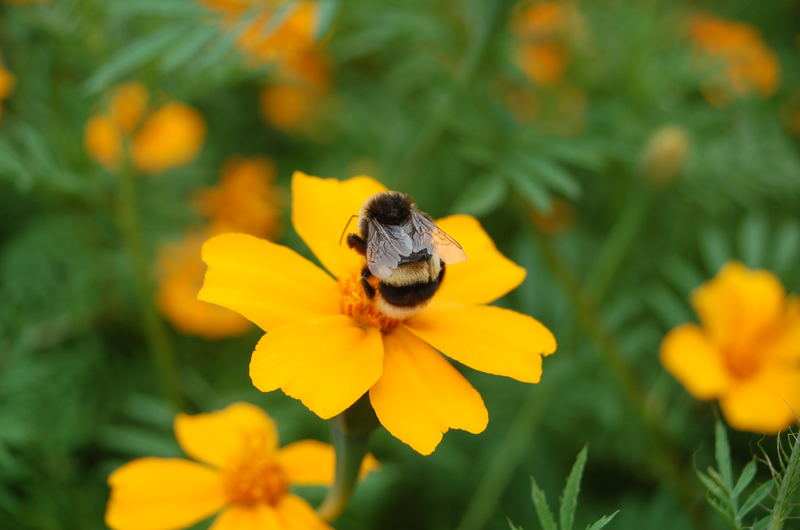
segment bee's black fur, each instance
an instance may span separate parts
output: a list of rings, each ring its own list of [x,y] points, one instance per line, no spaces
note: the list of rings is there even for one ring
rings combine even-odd
[[[441,261],[441,269],[437,278],[429,282],[422,282],[400,286],[391,285],[385,282],[381,282],[378,287],[378,290],[385,301],[397,307],[412,307],[423,303],[429,300],[435,293],[438,289],[444,277],[445,271],[445,264]]]
[[[363,267],[361,274],[361,284],[365,292],[370,299],[374,298],[375,292],[375,288],[368,282],[368,278],[372,276],[371,272],[370,272],[368,267]]]
[[[386,225],[399,225],[408,221],[413,203],[410,197],[402,193],[396,192],[388,192],[380,195],[373,199],[367,207],[365,213],[367,218],[374,219],[381,224]],[[367,237],[367,234],[362,233],[362,236]]]

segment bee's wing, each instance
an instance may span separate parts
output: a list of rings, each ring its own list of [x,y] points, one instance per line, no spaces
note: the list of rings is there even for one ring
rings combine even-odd
[[[379,278],[384,279],[391,275],[392,271],[398,267],[402,257],[407,256],[412,252],[412,241],[408,233],[400,226],[388,226],[372,221],[370,225],[366,256],[368,268],[372,274]]]
[[[430,218],[416,210],[412,210],[412,223],[414,227],[414,232],[412,236],[413,246],[415,252],[426,248],[432,255],[434,247],[442,261],[447,264],[451,264],[465,261],[467,258],[466,254],[460,244],[438,227],[434,223]]]

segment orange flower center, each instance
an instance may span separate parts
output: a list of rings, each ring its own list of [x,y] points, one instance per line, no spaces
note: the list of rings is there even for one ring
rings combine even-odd
[[[386,316],[378,308],[375,303],[376,298],[369,299],[362,285],[360,271],[356,271],[355,273],[341,278],[339,284],[342,295],[342,310],[344,314],[350,316],[362,326],[376,328],[385,333],[392,330],[399,324],[400,320]],[[377,290],[378,281],[373,276],[369,281],[370,285]],[[376,297],[380,296],[377,292]]]
[[[724,351],[723,358],[728,372],[736,379],[740,380],[747,379],[752,376],[758,371],[760,364],[759,356],[755,354],[749,349],[735,348],[735,347]]]
[[[283,469],[274,459],[263,440],[255,440],[246,444],[245,448],[240,457],[223,471],[223,483],[228,498],[231,503],[248,505],[262,503],[273,505],[289,491],[289,482]]]

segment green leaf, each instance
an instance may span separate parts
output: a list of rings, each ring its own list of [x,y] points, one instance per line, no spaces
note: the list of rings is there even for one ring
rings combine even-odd
[[[733,491],[733,478],[732,467],[730,457],[730,449],[725,428],[720,421],[717,421],[715,428],[715,456],[722,483],[728,491]]]
[[[539,488],[534,478],[531,478],[532,492],[532,499],[542,530],[558,530],[553,514],[548,504],[544,491]]]
[[[134,41],[119,52],[110,60],[98,69],[84,84],[85,90],[90,93],[98,92],[150,61],[161,55],[165,51],[186,38],[187,32],[191,32],[191,26],[181,25],[170,25]]]
[[[727,499],[727,495],[725,491],[708,475],[700,471],[697,471],[697,475],[700,480],[706,487],[709,493],[722,500]]]
[[[515,525],[509,518],[507,518],[507,522],[511,530],[524,530],[523,527]]]
[[[733,490],[733,495],[736,499],[743,492],[752,481],[756,473],[757,465],[755,460],[751,460],[745,467],[742,472]]]
[[[551,206],[550,196],[544,188],[539,184],[535,182],[528,175],[514,171],[505,173],[516,189],[531,206],[543,213],[549,213]]]
[[[587,458],[588,449],[585,446],[579,453],[568,477],[561,497],[561,502],[559,516],[561,530],[572,530],[576,508],[577,508],[577,500],[580,489],[580,484]]]
[[[700,249],[704,264],[708,272],[712,273],[716,273],[723,264],[731,258],[732,254],[729,244],[724,233],[719,229],[715,227],[704,230],[700,235]]]
[[[491,212],[502,202],[506,195],[507,189],[507,182],[499,176],[487,174],[470,179],[467,183],[459,197],[456,200],[452,208],[454,212],[472,214],[470,215],[479,216],[487,214]]]
[[[773,269],[778,272],[784,272],[790,270],[791,266],[797,262],[800,248],[800,227],[794,222],[788,222],[778,228],[774,241],[774,254],[771,264]]]
[[[220,38],[219,28],[212,25],[205,25],[194,30],[182,41],[176,44],[174,48],[169,51],[160,62],[159,67],[162,72],[166,73],[176,69],[185,64],[191,61],[196,57],[202,54],[202,50],[208,46],[214,40]]]
[[[109,13],[118,16],[128,17],[133,16],[142,16],[191,17],[207,16],[209,11],[203,8],[202,3],[182,0],[138,0],[134,2],[119,1],[115,2],[108,2],[109,6]]]
[[[774,484],[774,480],[769,480],[758,487],[747,499],[743,504],[739,512],[740,517],[744,517],[751,511],[767,496],[772,489]]]
[[[725,521],[728,525],[735,529],[738,529],[739,525],[737,525],[732,516],[729,509],[725,506],[723,506],[719,500],[712,496],[707,496],[707,501],[712,507]]]
[[[334,19],[339,8],[339,2],[336,0],[320,0],[318,3],[319,8],[315,35],[315,39],[319,40],[328,33],[332,25]]]
[[[766,219],[758,214],[746,217],[739,232],[739,243],[743,262],[751,267],[758,267],[764,265],[766,251],[766,247],[768,240],[769,226]]]
[[[606,525],[612,521],[619,512],[619,509],[611,514],[603,516],[595,522],[587,526],[585,530],[600,530],[606,526]]]
[[[527,171],[528,171],[540,181],[549,184],[551,188],[570,198],[576,198],[580,193],[580,186],[575,180],[569,172],[559,165],[548,160],[532,156],[525,156],[520,158],[520,161]]]

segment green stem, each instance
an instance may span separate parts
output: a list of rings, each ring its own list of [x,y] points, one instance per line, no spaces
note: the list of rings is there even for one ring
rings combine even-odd
[[[588,274],[584,285],[587,296],[592,300],[599,303],[603,298],[637,236],[645,224],[652,201],[653,194],[647,190],[643,190],[630,197],[617,221],[614,225],[597,258],[592,269]]]
[[[321,517],[328,521],[333,521],[342,513],[349,503],[355,490],[359,478],[359,474],[363,460],[367,453],[368,440],[378,423],[368,398],[366,394],[345,411],[330,420],[332,441],[335,449],[335,474],[334,483],[318,511]]]
[[[180,390],[179,380],[173,351],[164,325],[156,311],[153,299],[149,270],[139,221],[136,190],[137,176],[131,167],[124,167],[118,176],[118,219],[123,239],[133,266],[134,280],[142,313],[141,315],[152,363],[163,393],[176,410],[184,410],[184,405]]]
[[[432,112],[431,117],[420,130],[416,140],[400,163],[396,165],[396,178],[392,180],[398,190],[406,187],[410,178],[418,173],[436,146],[457,108],[462,92],[474,82],[496,30],[504,24],[510,9],[514,4],[513,0],[496,0],[488,3],[488,11],[484,18],[485,22],[480,28],[476,37],[471,41],[457,72],[451,89],[444,94],[443,98]]]
[[[579,322],[596,344],[604,360],[620,383],[630,408],[640,422],[657,456],[656,460],[658,468],[653,470],[657,476],[664,476],[671,485],[693,519],[696,528],[707,528],[708,524],[699,508],[697,500],[700,496],[696,486],[679,457],[668,436],[660,418],[652,413],[646,406],[647,396],[636,374],[627,364],[615,338],[603,324],[596,307],[579,285],[566,262],[548,238],[537,233],[536,238],[545,260],[578,313]]]

